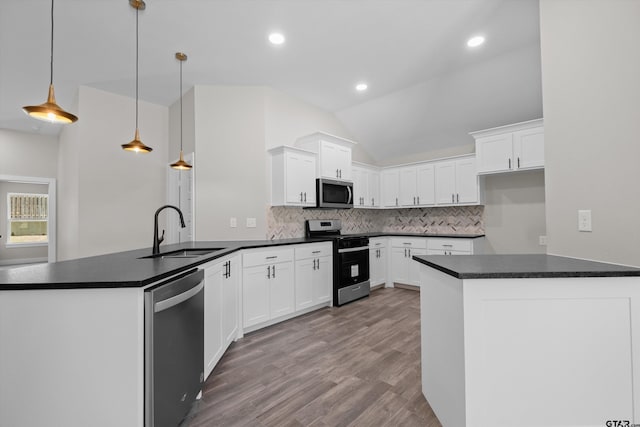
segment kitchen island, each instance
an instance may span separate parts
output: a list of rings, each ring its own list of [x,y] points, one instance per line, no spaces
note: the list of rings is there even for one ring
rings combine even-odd
[[[472,255],[468,256],[415,256],[414,260],[421,263],[421,334],[422,390],[443,426],[605,426],[607,421],[622,420],[628,426],[640,421],[640,269],[622,266],[547,255]]]

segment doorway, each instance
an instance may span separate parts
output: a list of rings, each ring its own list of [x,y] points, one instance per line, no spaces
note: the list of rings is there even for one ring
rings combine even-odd
[[[0,175],[0,268],[43,262],[56,262],[56,180],[52,178]]]

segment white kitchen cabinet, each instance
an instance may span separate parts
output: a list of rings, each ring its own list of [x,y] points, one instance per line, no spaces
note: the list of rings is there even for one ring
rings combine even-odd
[[[474,245],[472,240],[459,238],[429,238],[427,241],[427,255],[472,255],[474,252]]]
[[[316,154],[293,147],[282,146],[269,150],[271,157],[272,176],[271,187],[271,206],[294,206],[311,207],[316,205],[316,179],[315,175],[316,167]]]
[[[243,270],[242,293],[243,325],[245,329],[291,313],[295,310],[294,270],[293,265],[293,248],[274,248],[248,251],[243,254]]]
[[[412,264],[420,264],[412,260],[412,256],[421,255],[426,255],[427,251],[427,245],[426,238],[399,238],[393,237],[391,241],[391,281],[395,283],[407,284],[415,286],[419,286],[419,268]]]
[[[212,261],[204,266],[205,280],[204,297],[205,301],[204,320],[204,346],[205,378],[209,376],[232,341],[238,336],[238,307],[239,303],[238,292],[239,255],[231,258]]]
[[[353,163],[352,167],[352,171],[354,199],[354,208],[365,208],[380,207],[380,173],[377,169],[360,164]]]
[[[324,178],[349,181],[352,180],[351,172],[352,162],[352,148],[355,142],[343,138],[320,132],[319,132],[299,138],[296,142],[296,146],[318,154],[318,160],[316,170],[317,178]]]
[[[333,246],[331,242],[323,242],[325,243],[297,245],[295,249],[295,310],[300,311],[324,303],[330,302],[332,297],[333,269]]]
[[[544,168],[544,133],[543,120],[539,119],[470,133],[475,138],[477,161],[477,174],[487,174]]]
[[[387,238],[372,238],[369,240],[370,280],[370,286],[384,285],[387,280]]]
[[[480,186],[476,171],[476,161],[474,156],[468,156],[460,159],[437,162],[435,165],[435,188],[436,204],[441,205],[450,205],[477,204],[479,201]]]
[[[400,169],[400,204],[404,207],[413,207],[434,205],[435,201],[435,169],[433,163],[427,163],[414,166],[404,167]]]
[[[400,207],[400,168],[395,168],[393,169],[386,169],[382,171],[381,176],[382,198],[382,207]]]

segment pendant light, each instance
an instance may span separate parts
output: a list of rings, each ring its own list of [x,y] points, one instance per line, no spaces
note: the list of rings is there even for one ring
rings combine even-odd
[[[145,145],[140,139],[138,124],[139,109],[138,105],[139,101],[139,83],[138,85],[139,77],[138,67],[139,61],[139,45],[138,38],[139,40],[138,19],[139,11],[145,9],[147,4],[142,0],[129,0],[129,4],[136,10],[136,105],[135,103],[136,110],[136,114],[135,118],[136,126],[134,139],[130,142],[126,144],[122,144],[122,149],[129,151],[133,151],[137,153],[147,153],[152,151],[152,148]]]
[[[170,165],[173,168],[179,170],[190,170],[193,166],[184,161],[183,156],[183,105],[182,72],[182,63],[187,60],[187,54],[180,52],[176,52],[175,56],[180,62],[180,155],[178,161]]]
[[[47,101],[42,104],[34,106],[27,106],[23,107],[23,111],[33,118],[54,123],[65,124],[73,123],[79,119],[74,115],[64,110],[56,104],[53,81],[53,46],[54,24],[54,0],[51,0],[51,37],[50,60],[50,82]]]

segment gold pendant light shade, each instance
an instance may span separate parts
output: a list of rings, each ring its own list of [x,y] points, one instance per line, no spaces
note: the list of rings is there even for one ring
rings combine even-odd
[[[54,123],[67,124],[72,123],[78,120],[78,117],[64,110],[55,102],[54,85],[50,83],[48,97],[46,102],[42,104],[34,106],[27,106],[23,107],[23,111],[33,118]]]
[[[193,167],[191,165],[184,161],[183,155],[183,151],[181,149],[180,153],[180,157],[179,160],[174,163],[173,162],[170,166],[175,169],[180,170],[189,170]]]
[[[135,135],[133,140],[126,144],[122,144],[122,148],[127,151],[132,151],[138,153],[147,153],[152,151],[152,148],[145,145],[140,139],[139,131],[136,127]]]
[[[40,120],[60,124],[67,124],[72,123],[78,120],[78,117],[64,110],[56,103],[53,82],[53,53],[54,19],[54,1],[52,0],[51,3],[51,33],[50,56],[50,83],[48,93],[47,101],[43,104],[32,106],[27,106],[23,107],[23,111],[31,117]]]
[[[183,130],[182,131],[183,123],[183,119],[182,96],[182,63],[187,60],[187,55],[181,52],[177,52],[174,57],[180,61],[180,157],[178,161],[174,163],[170,164],[170,167],[178,170],[190,170],[193,166],[184,161],[183,154],[183,136],[182,138]]]
[[[135,78],[136,86],[135,111],[135,121],[136,126],[134,139],[128,143],[121,145],[122,149],[128,151],[132,151],[138,153],[148,153],[152,151],[151,147],[145,145],[140,139],[138,124],[139,108],[139,74],[138,70],[139,58],[139,45],[138,38],[139,40],[138,19],[138,12],[145,9],[147,4],[142,0],[129,0],[129,4],[136,10],[136,74]]]

